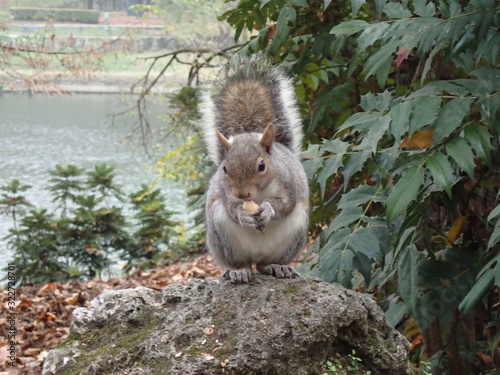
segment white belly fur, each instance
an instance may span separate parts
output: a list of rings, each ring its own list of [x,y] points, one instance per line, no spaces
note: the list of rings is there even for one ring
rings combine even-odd
[[[303,203],[299,202],[294,209],[291,214],[281,221],[271,221],[267,226],[263,232],[250,228],[240,226],[228,218],[220,222],[219,230],[225,234],[223,237],[229,242],[234,252],[234,259],[243,263],[260,263],[269,264],[278,262],[286,251],[291,247],[296,239],[296,235],[298,231],[303,231],[307,215],[307,210]]]

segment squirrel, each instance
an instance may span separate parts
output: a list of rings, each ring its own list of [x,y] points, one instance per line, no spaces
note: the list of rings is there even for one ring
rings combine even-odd
[[[206,84],[201,92],[201,108],[203,132],[209,155],[217,168],[209,183],[206,198],[206,213],[207,247],[217,263],[226,268],[223,278],[237,284],[250,282],[254,263],[258,272],[280,278],[294,278],[299,276],[290,264],[306,244],[309,217],[309,190],[307,177],[299,157],[303,137],[301,120],[292,81],[280,67],[271,65],[261,56],[248,58],[235,58],[226,67],[221,77]]]

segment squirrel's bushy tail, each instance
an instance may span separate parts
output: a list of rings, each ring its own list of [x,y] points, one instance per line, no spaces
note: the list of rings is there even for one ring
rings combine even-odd
[[[281,143],[297,154],[300,152],[303,137],[301,120],[297,105],[297,101],[292,81],[280,67],[271,65],[260,55],[255,55],[249,58],[234,57],[222,72],[221,77],[210,82],[203,88],[201,96],[202,104],[202,117],[203,131],[210,158],[217,164],[221,161],[222,149],[217,139],[215,129],[219,130],[227,138],[243,133],[252,132],[263,132],[271,122],[275,125],[277,134],[275,140]]]

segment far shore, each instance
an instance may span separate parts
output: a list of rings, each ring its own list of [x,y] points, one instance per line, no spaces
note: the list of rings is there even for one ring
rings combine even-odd
[[[138,93],[142,91],[143,85],[142,79],[145,74],[117,72],[110,73],[104,72],[95,73],[88,77],[80,77],[67,75],[59,78],[57,73],[47,74],[37,79],[41,82],[33,89],[21,78],[16,80],[4,73],[0,71],[0,92],[17,92],[21,93],[25,92],[74,93],[93,93],[112,94],[129,93],[131,92]],[[179,77],[175,74],[171,73],[163,76],[150,92],[153,94],[164,94],[172,91],[175,87],[179,87],[185,78]],[[154,74],[150,79],[151,80],[155,78]]]

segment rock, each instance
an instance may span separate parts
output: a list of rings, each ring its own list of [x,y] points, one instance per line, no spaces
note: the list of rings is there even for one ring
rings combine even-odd
[[[169,285],[162,292],[142,287],[104,292],[92,301],[89,309],[79,308],[74,311],[70,335],[62,346],[50,352],[44,364],[43,375],[74,374],[153,374],[190,375],[230,374],[309,375],[326,373],[328,360],[338,368],[328,374],[386,374],[391,375],[410,374],[408,355],[409,345],[405,338],[388,324],[381,309],[372,300],[336,284],[329,284],[317,279],[307,278],[280,280],[265,276],[255,276],[248,285],[234,285],[224,281],[194,281],[188,285]]]

